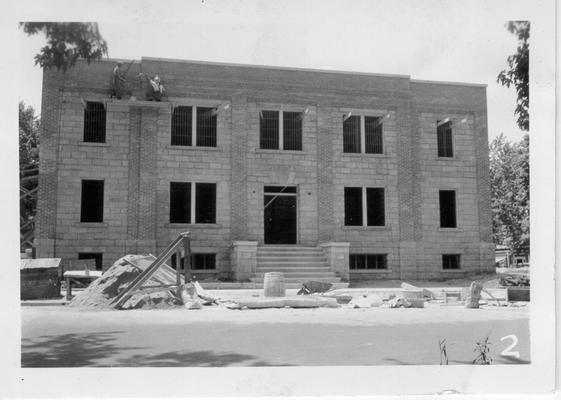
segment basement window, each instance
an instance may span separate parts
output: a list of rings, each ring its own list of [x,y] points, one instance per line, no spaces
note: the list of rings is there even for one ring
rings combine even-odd
[[[452,158],[454,154],[453,152],[452,133],[452,122],[450,121],[445,122],[438,120],[437,123],[437,139],[438,153],[438,157]]]
[[[349,268],[353,270],[369,269],[382,270],[387,269],[387,254],[349,254]]]
[[[345,226],[376,226],[380,227],[385,226],[385,188],[380,188],[344,187],[345,218]]]
[[[78,253],[78,259],[81,260],[88,260],[92,259],[95,260],[95,264],[96,270],[102,270],[102,267],[103,253],[95,252],[94,253],[90,252],[85,252],[83,253]]]
[[[442,257],[442,269],[447,270],[453,270],[460,269],[461,263],[460,265],[461,255],[459,254],[443,254]]]
[[[83,140],[84,142],[105,143],[106,139],[106,112],[104,104],[101,102],[87,102],[84,111],[84,119]]]
[[[456,192],[453,190],[440,190],[439,193],[440,217],[440,228],[457,228],[456,213]]]
[[[103,222],[104,194],[104,180],[82,180],[81,197],[81,211],[80,222]]]
[[[383,125],[381,117],[367,116],[358,116],[343,116],[343,153],[350,153],[383,154]]]
[[[301,112],[276,111],[264,110],[260,112],[260,149],[289,150],[302,151],[302,122],[303,116]]]
[[[172,115],[171,134],[171,145],[182,146],[213,147],[217,147],[217,113],[216,108],[209,107],[187,106],[176,106],[173,111]]]
[[[216,254],[212,253],[193,253],[191,256],[191,270],[216,270]],[[171,266],[174,270],[177,268],[176,256],[177,255],[173,254],[170,259]],[[184,257],[180,257],[180,269],[184,269]]]
[[[216,183],[211,183],[170,182],[170,223],[199,224],[214,224],[216,221]]]

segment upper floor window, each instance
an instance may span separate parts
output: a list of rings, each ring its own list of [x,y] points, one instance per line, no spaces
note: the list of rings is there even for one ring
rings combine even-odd
[[[383,154],[383,125],[381,117],[365,116],[344,116],[343,125],[343,152],[350,153]]]
[[[176,106],[173,111],[172,115],[171,134],[171,144],[181,146],[216,147],[217,141],[217,112],[216,108],[209,107],[189,106]]]
[[[103,222],[104,194],[104,180],[82,180],[81,197],[81,213],[80,222]]]
[[[105,143],[106,139],[106,112],[104,104],[101,102],[87,102],[84,111],[84,120],[83,141],[86,142]]]
[[[216,183],[201,183],[181,182],[170,182],[170,223],[185,223],[189,224],[198,223],[214,224],[216,221]]]
[[[456,192],[453,190],[440,190],[439,193],[440,217],[440,226],[443,228],[457,228],[456,213]]]
[[[444,121],[437,120],[437,139],[438,153],[438,157],[448,157],[450,158],[454,156],[453,148],[452,135],[452,122],[448,120],[442,120]]]
[[[294,150],[298,151],[302,150],[302,112],[274,111],[270,111],[264,110],[260,112],[260,149],[267,149]]]
[[[345,226],[385,226],[385,192],[384,188],[372,188],[350,187],[344,187],[345,218]]]

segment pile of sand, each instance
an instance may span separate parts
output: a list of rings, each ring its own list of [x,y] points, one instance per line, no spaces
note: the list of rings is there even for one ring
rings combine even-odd
[[[155,257],[151,255],[128,255],[118,260],[99,278],[94,281],[84,290],[73,298],[68,306],[77,307],[110,308],[111,301],[122,291],[143,271],[151,264]],[[182,303],[174,294],[174,289],[163,289],[150,289],[138,291],[120,307],[124,309],[141,308],[170,308]],[[144,283],[142,287],[174,284],[176,282],[175,271],[164,263],[148,281]]]

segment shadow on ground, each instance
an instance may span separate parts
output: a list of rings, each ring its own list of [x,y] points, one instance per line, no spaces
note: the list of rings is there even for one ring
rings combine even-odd
[[[124,359],[117,360],[116,366],[127,367],[224,367],[233,365],[240,366],[288,366],[291,364],[278,364],[270,363],[260,360],[253,356],[245,354],[233,353],[217,353],[210,351],[197,351],[195,352],[167,352],[151,356],[137,355]]]
[[[118,347],[111,343],[115,340],[116,335],[124,333],[123,331],[111,331],[107,332],[94,332],[83,334],[75,334],[75,333],[59,335],[41,336],[37,340],[22,339],[21,356],[22,367],[80,367],[95,366],[98,361],[110,357],[119,351],[126,349],[136,349],[133,347]]]
[[[233,365],[240,366],[288,366],[291,364],[277,364],[264,361],[250,355],[234,353],[217,353],[210,351],[180,352],[168,352],[156,354],[148,348],[144,347],[118,346],[113,343],[125,331],[111,331],[107,332],[95,332],[84,334],[70,334],[42,336],[35,340],[22,339],[21,360],[23,368],[52,367],[224,367]],[[123,351],[136,351],[143,353],[126,358],[116,358]]]

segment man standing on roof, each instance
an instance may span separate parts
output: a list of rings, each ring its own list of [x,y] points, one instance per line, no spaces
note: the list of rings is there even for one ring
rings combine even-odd
[[[124,85],[125,79],[121,71],[122,61],[118,61],[116,65],[113,70],[112,85],[112,97],[119,99],[121,99],[124,89]]]

